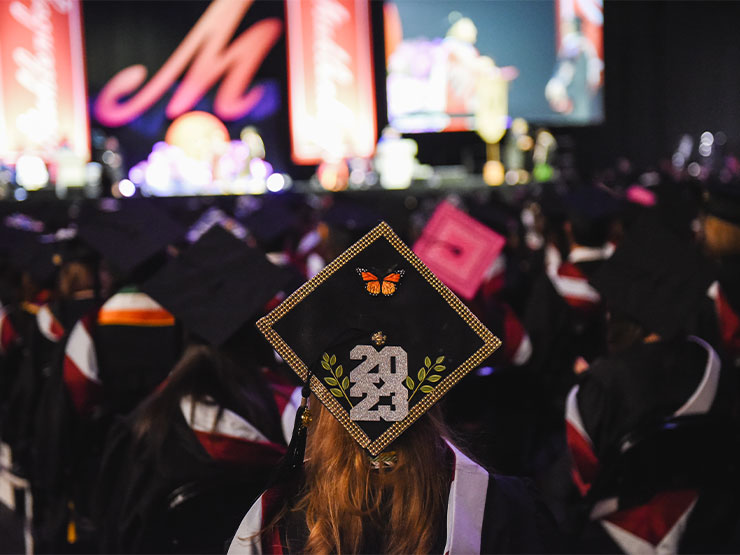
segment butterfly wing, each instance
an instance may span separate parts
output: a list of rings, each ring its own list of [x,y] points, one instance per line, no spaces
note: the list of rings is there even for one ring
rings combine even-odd
[[[381,291],[381,284],[379,278],[374,274],[363,268],[357,268],[356,270],[365,284],[366,289],[368,293],[374,296],[378,295]]]
[[[399,270],[394,272],[387,274],[383,279],[381,288],[383,295],[388,296],[392,295],[396,292],[398,284],[405,271]]]

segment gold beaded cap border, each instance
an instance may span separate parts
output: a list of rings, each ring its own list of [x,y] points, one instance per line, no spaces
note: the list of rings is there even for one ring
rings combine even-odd
[[[501,345],[501,341],[487,328],[476,317],[449,288],[442,283],[395,233],[384,220],[311,279],[305,283],[268,314],[257,321],[257,326],[273,347],[303,381],[308,374],[307,366],[275,330],[272,326],[297,305],[335,272],[371,244],[380,238],[387,240],[424,278],[432,286],[483,341],[483,345],[418,402],[412,408],[404,419],[392,425],[373,442],[351,418],[348,413],[330,393],[316,376],[311,376],[310,386],[312,391],[343,426],[357,443],[375,456],[400,435],[470,371],[487,358]]]

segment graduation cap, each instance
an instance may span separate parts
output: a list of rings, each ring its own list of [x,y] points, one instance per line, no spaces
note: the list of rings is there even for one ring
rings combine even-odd
[[[291,195],[282,194],[265,197],[259,207],[246,216],[245,221],[246,226],[256,239],[267,248],[276,247],[274,243],[293,233],[300,233],[302,222],[301,212],[303,208],[299,199]]]
[[[400,239],[385,222],[381,222],[257,323],[258,328],[304,383],[309,379],[310,389],[359,445],[375,457],[431,407],[452,387],[500,346],[500,342]]]
[[[94,209],[89,209],[81,214],[78,233],[80,238],[99,252],[120,271],[129,274],[167,246],[182,238],[186,230],[166,213],[156,207],[153,202],[145,199],[128,199],[124,201],[113,201]]]
[[[263,308],[291,279],[290,273],[270,263],[259,250],[249,247],[220,226],[213,226],[196,242],[180,253],[178,257],[170,260],[155,274],[141,285],[141,289],[176,316],[189,331],[217,346],[221,346],[247,322],[257,316]]]
[[[48,285],[54,277],[62,261],[58,246],[53,242],[45,242],[41,240],[41,235],[36,233],[17,232],[12,234],[14,238],[14,242],[10,248],[9,257],[12,264],[19,270],[28,272],[33,281],[40,285]]]
[[[484,279],[486,272],[498,257],[506,242],[505,238],[446,201],[440,204],[425,227],[421,236],[415,244],[413,250],[433,273],[456,293],[469,300],[473,298]]]
[[[643,217],[629,232],[610,259],[604,262],[589,281],[601,294],[610,308],[634,319],[648,331],[669,338],[678,334],[697,312],[700,303],[713,279],[712,267],[702,255],[689,244],[652,220]]]
[[[339,228],[349,232],[362,234],[368,231],[380,222],[381,218],[377,212],[366,205],[347,198],[335,198],[333,203],[324,213],[321,218],[323,222],[335,228]]]
[[[584,246],[599,247],[608,239],[610,221],[621,209],[621,203],[616,197],[600,187],[589,186],[577,189],[569,193],[564,199],[565,211],[570,222],[573,235],[576,242]]]

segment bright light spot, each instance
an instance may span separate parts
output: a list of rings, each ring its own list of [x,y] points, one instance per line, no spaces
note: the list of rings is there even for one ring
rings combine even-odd
[[[714,143],[714,137],[712,133],[708,131],[705,132],[701,134],[701,142],[710,146]]]
[[[46,166],[44,162],[40,157],[31,155],[21,155],[16,162],[16,177],[17,183],[26,189],[31,191],[40,189],[49,183],[49,174]]]
[[[133,182],[127,179],[122,179],[118,184],[120,194],[124,197],[131,197],[136,193],[136,188]]]
[[[710,155],[712,151],[712,148],[710,144],[702,142],[699,147],[698,150],[700,155],[706,157]]]
[[[103,169],[101,164],[96,162],[89,162],[86,167],[86,173],[87,183],[93,185],[98,185],[101,181]]]
[[[128,175],[129,179],[134,183],[139,184],[143,182],[145,178],[145,169],[141,162],[131,168]]]
[[[365,181],[366,173],[363,169],[357,168],[358,169],[353,169],[350,173],[349,179],[352,184],[357,185],[362,185]]]
[[[272,171],[271,165],[263,160],[258,158],[255,158],[250,161],[249,166],[250,172],[253,178],[260,180],[264,180]]]
[[[168,129],[165,138],[165,143],[181,148],[188,157],[198,160],[211,160],[230,140],[228,131],[225,125],[214,115],[203,111],[193,111],[182,115],[175,119]]]
[[[519,179],[519,172],[516,170],[510,170],[505,173],[505,177],[504,179],[507,185],[514,185],[518,183]]]
[[[693,162],[688,166],[687,170],[690,176],[694,177],[698,177],[700,175],[701,169],[698,163],[694,162]]]
[[[490,160],[483,165],[483,178],[486,185],[495,186],[501,185],[504,181],[505,170],[503,165],[500,161]]]
[[[284,189],[285,183],[285,179],[282,174],[277,173],[273,173],[267,178],[266,183],[266,187],[268,191],[274,192],[278,192]]]
[[[685,163],[685,158],[682,153],[676,152],[672,157],[672,163],[674,167],[678,168],[682,167]]]
[[[494,369],[491,367],[486,366],[488,367],[483,367],[479,368],[476,372],[477,375],[483,377],[492,375],[494,373]]]
[[[110,165],[111,165],[115,158],[115,154],[114,152],[110,150],[106,150],[103,154],[102,156],[102,160],[105,164]]]
[[[165,163],[157,161],[149,164],[146,169],[145,176],[146,182],[155,194],[168,194],[170,191],[170,171],[168,165]]]
[[[22,188],[17,188],[14,193],[14,196],[17,201],[23,201],[27,199],[28,194],[26,190]]]

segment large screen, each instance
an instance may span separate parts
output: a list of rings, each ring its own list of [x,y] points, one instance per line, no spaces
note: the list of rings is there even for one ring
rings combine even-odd
[[[595,124],[603,121],[603,2],[599,0],[395,0],[384,5],[386,48],[388,119],[391,126],[402,132],[462,131],[476,129],[475,114],[481,99],[482,84],[494,77],[508,82],[508,114],[540,124],[558,126]]]

